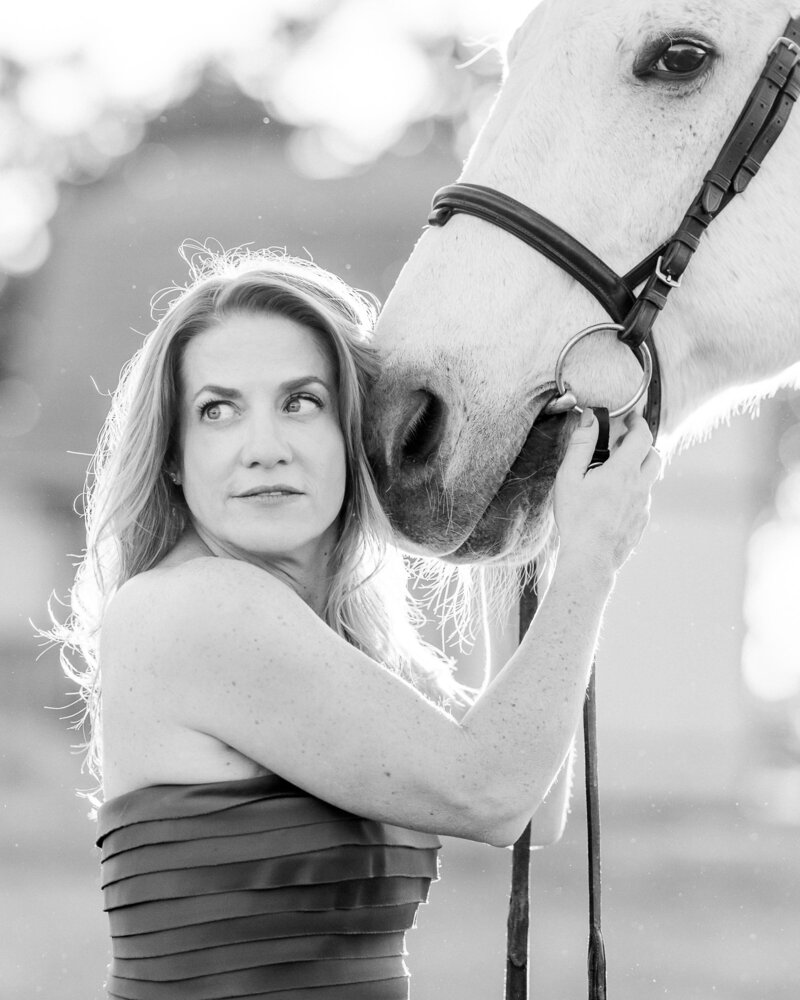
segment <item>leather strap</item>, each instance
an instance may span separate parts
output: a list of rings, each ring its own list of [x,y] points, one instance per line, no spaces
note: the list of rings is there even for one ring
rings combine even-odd
[[[587,962],[588,982],[588,1000],[606,1000],[606,958],[601,923],[601,864],[599,786],[597,752],[596,711],[596,669],[593,661],[583,709],[583,722],[587,827],[588,872],[589,892],[589,929]]]
[[[583,724],[587,829],[588,884],[589,890],[589,930],[587,963],[589,1000],[606,1000],[606,959],[601,923],[601,858],[599,793],[596,709],[596,669],[593,661],[583,709]],[[610,456],[609,444],[610,422],[608,408],[596,407],[594,412],[599,424],[598,437],[589,469],[602,465]]]
[[[442,227],[456,213],[472,215],[500,228],[518,238],[562,268],[593,294],[616,323],[625,323],[637,301],[629,277],[638,283],[646,277],[657,258],[653,253],[622,278],[572,235],[522,203],[500,192],[477,184],[457,183],[445,187],[436,192],[428,219],[429,226]],[[659,432],[662,398],[660,363],[652,335],[649,330],[645,339],[653,361],[653,373],[645,407],[645,416],[655,441]]]
[[[435,194],[428,221],[431,226],[443,226],[456,212],[476,216],[517,237],[565,270],[593,295],[615,321],[625,325],[619,339],[632,348],[646,342],[655,363],[644,414],[655,440],[659,432],[662,396],[660,365],[652,334],[655,320],[666,304],[671,290],[678,285],[707,227],[737,193],[744,191],[783,129],[800,92],[800,18],[792,18],[770,52],[761,75],[716,160],[704,179],[703,185],[673,236],[622,276],[617,275],[596,254],[556,224],[519,201],[487,187],[469,183],[447,185]],[[643,287],[637,296],[633,290],[644,281]]]
[[[768,56],[762,73],[710,170],[706,174],[701,188],[676,231],[664,247],[660,259],[639,295],[636,304],[624,322],[625,328],[619,335],[621,340],[632,347],[646,340],[672,289],[678,287],[703,234],[710,224],[738,193],[744,190],[755,175],[783,129],[800,93],[800,17],[789,21],[782,37],[776,42]]]
[[[524,204],[511,197],[484,186],[470,183],[456,183],[442,188],[436,192],[428,222],[430,226],[442,226],[456,213],[470,214],[505,230],[545,256],[568,273],[594,295],[616,322],[622,322],[635,301],[635,297],[619,276],[588,248],[560,227]]]
[[[591,469],[602,465],[610,456],[609,444],[610,428],[610,424],[609,409],[602,407],[595,407],[593,411],[598,421],[598,437],[592,458],[588,468]]]
[[[597,752],[595,664],[593,662],[583,710],[583,726],[587,823],[587,847],[589,894],[589,938],[587,963],[589,983],[589,1000],[606,1000],[606,964],[601,922],[601,860],[599,790]],[[512,875],[507,928],[507,952],[505,994],[506,1000],[528,1000],[528,945],[530,910],[530,860],[531,826],[530,822],[514,845],[512,855]],[[521,573],[522,588],[519,616],[519,641],[523,639],[537,611],[538,601],[535,576],[532,580]],[[610,412],[604,407],[595,407],[594,411],[599,423],[598,440],[588,469],[597,467],[609,458]]]
[[[531,827],[530,821],[513,846],[511,885],[507,923],[507,952],[504,1000],[528,1000],[528,977],[530,903]],[[520,573],[521,598],[520,596],[518,639],[522,641],[536,613],[538,605],[537,584],[535,573],[523,569]]]

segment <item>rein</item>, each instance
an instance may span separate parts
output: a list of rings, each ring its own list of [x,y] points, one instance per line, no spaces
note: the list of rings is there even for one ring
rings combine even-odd
[[[614,322],[598,323],[575,334],[563,348],[556,366],[556,384],[560,396],[567,391],[561,373],[567,353],[583,337],[601,330],[615,330],[620,340],[633,350],[644,371],[643,385],[631,401],[611,416],[629,411],[647,390],[644,413],[655,442],[661,421],[662,387],[659,359],[651,331],[672,290],[678,287],[706,228],[731,201],[748,186],[783,129],[800,92],[800,17],[791,19],[768,53],[764,68],[702,186],[673,235],[622,277],[569,233],[524,204],[487,186],[458,182],[436,192],[428,220],[429,226],[442,227],[457,212],[475,216],[515,236],[562,268],[594,296]],[[589,1000],[606,1000],[606,967],[601,925],[600,841],[596,733],[595,675],[593,663],[583,714],[586,782],[589,887]],[[514,846],[508,927],[506,1000],[528,1000],[530,823]],[[525,634],[536,611],[535,581],[525,587],[520,603],[520,638]],[[592,465],[601,463],[608,455],[608,411],[595,407],[606,442],[599,441]]]

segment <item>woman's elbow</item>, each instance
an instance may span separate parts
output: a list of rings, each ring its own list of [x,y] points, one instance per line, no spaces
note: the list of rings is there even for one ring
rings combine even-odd
[[[444,821],[438,833],[499,847],[513,846],[531,822],[531,847],[543,847],[558,841],[563,833],[566,815],[566,808],[553,808],[556,803],[543,802],[534,807],[520,807],[519,801],[491,777],[484,783],[473,782],[469,787],[449,786],[447,791],[448,805],[441,817]]]
[[[483,836],[479,839],[493,846],[502,847],[514,846],[530,825],[529,839],[531,850],[555,845],[561,838],[565,830],[568,812],[566,803],[552,803],[545,800],[533,814],[516,812],[504,817],[495,812],[491,818],[486,817],[483,822]]]
[[[478,839],[492,846],[505,848],[514,846],[526,831],[529,824],[531,825],[529,844],[531,850],[548,847],[557,843],[563,835],[566,823],[565,818],[559,822],[552,821],[545,825],[536,825],[528,818],[518,818],[513,821],[495,826],[484,831],[484,835]]]
[[[517,840],[524,827],[517,828],[490,823],[480,823],[471,818],[466,822],[462,823],[450,831],[442,831],[444,834],[486,845],[501,848],[511,847]]]
[[[530,815],[521,815],[516,811],[511,811],[498,807],[496,803],[487,803],[481,804],[474,802],[462,813],[461,830],[457,835],[463,838],[501,848],[513,846],[525,830],[530,819]]]

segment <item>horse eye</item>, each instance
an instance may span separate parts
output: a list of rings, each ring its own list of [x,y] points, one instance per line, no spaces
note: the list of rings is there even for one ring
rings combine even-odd
[[[702,69],[709,55],[706,49],[694,43],[686,42],[675,42],[666,49],[654,65],[654,69],[668,74],[684,76],[696,73]]]
[[[709,66],[714,55],[713,49],[697,41],[673,38],[664,40],[639,56],[634,67],[634,74],[639,77],[653,77],[665,80],[689,80],[700,76]]]

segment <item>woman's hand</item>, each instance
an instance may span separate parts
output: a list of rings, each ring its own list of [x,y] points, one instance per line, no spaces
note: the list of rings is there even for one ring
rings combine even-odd
[[[628,430],[604,465],[588,470],[597,439],[598,424],[591,409],[584,409],[580,423],[575,429],[555,481],[554,512],[560,538],[559,561],[573,557],[615,572],[622,566],[639,540],[648,522],[651,490],[661,471],[661,458],[652,446],[652,435],[645,420],[634,413],[625,418]]]

